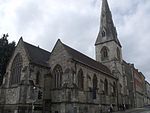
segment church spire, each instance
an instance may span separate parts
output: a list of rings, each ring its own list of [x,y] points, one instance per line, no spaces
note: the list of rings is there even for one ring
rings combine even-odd
[[[113,22],[112,16],[107,0],[102,0],[102,6],[101,13],[100,28],[99,32],[95,45],[101,44],[106,42],[113,41],[115,41],[121,48],[121,45],[117,37],[117,32]]]

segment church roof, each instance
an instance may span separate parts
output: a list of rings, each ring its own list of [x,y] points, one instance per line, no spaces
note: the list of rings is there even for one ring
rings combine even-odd
[[[102,72],[107,74],[111,75],[111,71],[105,66],[101,63],[96,61],[93,59],[89,57],[74,49],[64,44],[63,44],[68,53],[70,54],[73,59],[90,67]]]
[[[64,47],[71,57],[75,60],[90,67],[102,72],[107,74],[111,75],[111,71],[104,65],[102,63],[98,62],[91,58],[76,50],[62,43]],[[49,60],[51,53],[45,50],[35,46],[23,41],[25,49],[28,55],[30,62],[32,63],[46,67],[49,67],[47,61]]]
[[[103,43],[110,41],[115,41],[121,48],[121,45],[117,37],[117,33],[116,28],[114,25],[113,18],[112,20],[112,16],[107,0],[102,0],[101,16],[100,25],[100,29],[97,39],[95,43],[95,45]],[[101,36],[103,35],[103,32],[105,36]]]
[[[24,46],[27,52],[29,59],[31,62],[32,63],[46,67],[48,67],[48,65],[47,61],[49,60],[51,53],[45,50],[30,44],[26,42],[24,42]]]

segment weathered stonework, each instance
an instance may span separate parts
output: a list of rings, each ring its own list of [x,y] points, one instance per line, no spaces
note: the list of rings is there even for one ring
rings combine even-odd
[[[5,76],[4,75],[3,83],[0,89],[0,113],[98,113],[107,112],[110,107],[115,111],[123,109],[124,104],[127,108],[140,107],[149,103],[150,97],[148,96],[150,88],[148,82],[145,87],[145,79],[143,75],[143,79],[138,79],[138,81],[141,81],[142,86],[138,89],[136,85],[134,69],[132,65],[125,62],[122,57],[122,49],[121,45],[117,36],[117,32],[112,19],[111,12],[108,5],[107,0],[102,0],[101,24],[100,29],[95,45],[96,56],[96,60],[92,59],[85,55],[71,48],[63,43],[59,39],[55,45],[51,53],[40,48],[32,45],[28,43],[24,42],[22,38],[20,39],[12,56],[8,64]],[[20,67],[12,68],[16,57],[19,53],[21,60],[20,60],[22,65]],[[12,84],[12,76],[16,80],[19,82]],[[17,70],[14,77],[13,73],[13,68]],[[18,72],[17,68],[21,68],[21,73]],[[134,90],[136,86],[137,90]],[[144,100],[143,102],[141,98]]]

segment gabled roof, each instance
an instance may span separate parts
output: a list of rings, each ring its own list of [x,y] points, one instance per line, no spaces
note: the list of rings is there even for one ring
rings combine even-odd
[[[104,73],[111,75],[111,71],[105,66],[99,62],[98,62],[91,58],[72,48],[64,44],[59,40],[62,44],[71,57],[75,60],[88,66]],[[50,57],[51,53],[45,50],[35,46],[23,41],[25,49],[28,55],[30,62],[36,64],[46,67],[49,67],[47,61],[48,63],[48,61]]]
[[[46,67],[49,67],[47,61],[49,60],[51,53],[45,50],[30,44],[26,42],[24,42],[24,46],[29,58],[30,62],[32,63]]]
[[[73,59],[86,65],[97,70],[107,74],[111,75],[111,71],[105,66],[99,62],[98,62],[93,59],[89,57],[74,49],[62,43],[66,50]]]

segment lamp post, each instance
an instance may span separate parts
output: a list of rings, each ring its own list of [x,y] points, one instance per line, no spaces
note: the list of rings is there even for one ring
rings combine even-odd
[[[34,113],[34,103],[38,100],[42,99],[42,92],[40,87],[34,86],[33,87],[33,94],[34,94],[32,102],[32,113]]]
[[[35,92],[36,88],[34,85],[33,90],[34,96],[32,102],[32,113],[34,113],[34,103],[36,100]]]

